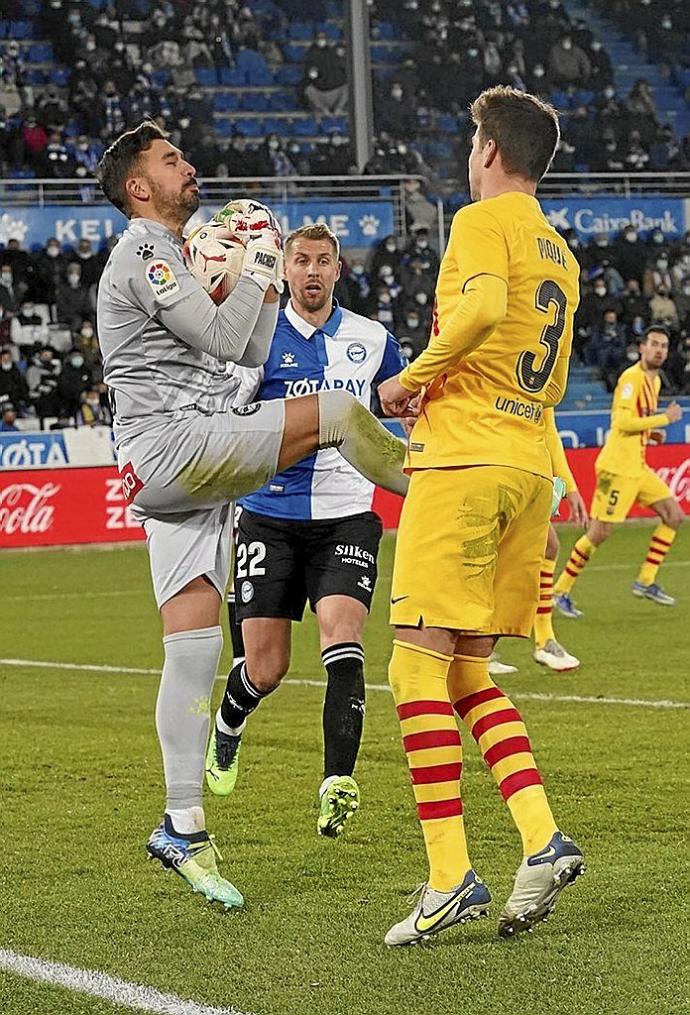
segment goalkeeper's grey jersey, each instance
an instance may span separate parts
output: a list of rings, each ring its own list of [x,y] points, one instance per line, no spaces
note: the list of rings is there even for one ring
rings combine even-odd
[[[174,411],[191,406],[204,414],[224,410],[231,406],[239,383],[233,375],[232,362],[255,367],[265,362],[278,315],[278,303],[263,305],[263,290],[253,279],[244,276],[222,306],[217,307],[189,271],[183,259],[181,240],[162,224],[143,218],[133,219],[110,255],[98,287],[98,332],[104,363],[104,379],[113,397],[115,440],[131,437],[164,423]]]

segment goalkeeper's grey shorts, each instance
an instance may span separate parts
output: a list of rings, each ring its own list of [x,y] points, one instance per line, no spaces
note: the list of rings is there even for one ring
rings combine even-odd
[[[182,410],[171,415],[170,420],[130,439],[118,433],[118,463],[126,499],[146,532],[155,597],[159,607],[195,578],[205,574],[223,597],[230,570],[233,512],[231,502],[258,489],[276,474],[284,427],[285,409],[283,400],[259,402],[208,415]]]

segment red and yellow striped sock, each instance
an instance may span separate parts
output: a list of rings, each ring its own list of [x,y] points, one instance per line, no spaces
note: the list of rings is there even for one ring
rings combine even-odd
[[[562,573],[558,579],[554,589],[555,593],[560,595],[569,593],[575,581],[597,547],[584,534],[577,541],[574,545],[569,558]]]
[[[460,782],[462,767],[462,746],[457,724],[447,689],[447,676],[452,657],[401,641],[395,640],[389,668],[389,680],[395,699],[419,817],[424,837],[430,870],[428,884],[435,890],[445,892],[460,884],[471,865],[467,850],[460,793]]]
[[[534,630],[535,642],[538,647],[542,647],[550,639],[555,639],[552,620],[553,602],[553,579],[556,562],[544,557],[542,563],[540,572],[539,599],[534,624]]]
[[[524,855],[528,856],[544,848],[557,829],[532,752],[526,729],[519,712],[488,675],[488,659],[459,655],[455,655],[449,671],[448,688],[455,709],[472,733],[510,811],[522,839]]]
[[[652,535],[647,555],[641,567],[637,580],[644,585],[649,585],[653,583],[656,577],[658,570],[670,548],[676,536],[677,531],[661,522],[655,529]]]

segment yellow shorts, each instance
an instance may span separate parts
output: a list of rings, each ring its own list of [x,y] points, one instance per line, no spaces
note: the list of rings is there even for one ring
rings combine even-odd
[[[606,471],[596,470],[597,482],[590,513],[592,518],[603,522],[619,523],[625,520],[634,503],[638,502],[641,506],[647,507],[657,502],[674,496],[669,487],[648,466],[644,466],[643,472],[637,477],[618,476]]]
[[[551,505],[552,481],[516,468],[489,465],[460,468],[423,469],[413,471],[398,530],[391,594],[390,620],[394,626],[437,627],[480,634],[529,636],[536,611],[540,567],[546,545]]]

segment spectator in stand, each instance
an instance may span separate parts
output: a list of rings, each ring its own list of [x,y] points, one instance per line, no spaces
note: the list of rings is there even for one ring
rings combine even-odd
[[[7,242],[7,248],[0,252],[0,268],[6,264],[12,269],[13,277],[17,284],[29,287],[33,278],[34,268],[33,259],[29,253],[21,248],[20,240],[11,237]]]
[[[650,314],[653,323],[660,323],[666,326],[671,332],[675,332],[679,326],[679,319],[677,307],[668,289],[665,285],[660,285],[649,301]]]
[[[591,72],[590,70],[589,86],[596,91],[601,91],[608,85],[612,84],[613,80],[613,75],[611,62],[609,57],[602,45],[600,39],[594,38],[591,43],[587,54],[590,64]]]
[[[100,350],[97,336],[91,318],[85,318],[80,326],[73,334],[73,348],[82,354],[86,366],[91,373],[94,380],[100,381],[102,377],[102,366],[100,356]]]
[[[427,297],[427,305],[433,301],[433,297],[435,285],[435,276],[424,269],[424,260],[418,255],[407,258],[400,270],[400,275],[403,291],[407,302],[415,300],[418,293],[423,292]]]
[[[91,316],[93,309],[88,290],[82,281],[81,266],[77,261],[70,261],[67,267],[65,281],[58,284],[56,295],[56,312],[58,321],[73,330],[78,327],[84,319]]]
[[[624,326],[619,321],[615,310],[606,310],[601,324],[593,329],[591,338],[585,346],[583,352],[586,365],[597,368],[609,392],[614,390],[620,366],[625,354],[626,344],[626,334]]]
[[[95,177],[96,170],[102,149],[91,142],[86,134],[81,134],[76,138],[76,143],[72,146],[71,155],[75,165],[75,170],[80,166],[84,167],[89,177]]]
[[[408,259],[419,257],[422,263],[424,272],[425,272],[435,279],[437,275],[440,264],[439,256],[431,246],[429,236],[429,228],[423,227],[417,230],[412,235],[405,252]]]
[[[92,241],[85,237],[80,239],[77,245],[74,258],[81,267],[81,278],[82,284],[88,288],[98,283],[100,276],[105,265],[104,260],[94,251]]]
[[[3,347],[0,353],[0,403],[9,401],[20,411],[26,408],[29,396],[28,387],[25,379],[14,360],[11,348]]]
[[[369,312],[371,289],[370,278],[366,270],[364,263],[361,259],[357,258],[352,261],[350,269],[350,275],[351,309],[355,312],[366,316]]]
[[[394,274],[398,274],[402,261],[402,255],[398,248],[397,238],[393,235],[388,235],[373,248],[370,259],[368,271],[370,279],[375,280],[379,277],[380,268],[384,265],[390,265]]]
[[[396,333],[403,352],[410,361],[414,360],[426,346],[428,342],[428,331],[425,325],[425,318],[415,304],[407,304],[396,327]]]
[[[619,147],[615,132],[611,129],[607,129],[602,133],[601,138],[603,145],[595,149],[595,155],[592,162],[592,168],[595,172],[608,173],[622,173],[625,169],[625,153]]]
[[[60,403],[59,416],[63,418],[76,418],[81,408],[82,396],[91,388],[93,381],[90,371],[85,363],[83,354],[77,349],[71,349],[63,365],[59,377],[57,390]]]
[[[376,94],[380,96],[376,103],[376,122],[378,127],[396,136],[404,137],[410,134],[416,126],[416,118],[410,96],[405,96],[402,84],[398,80],[393,80],[385,92],[382,90]]]
[[[574,149],[577,161],[590,164],[594,161],[595,151],[599,146],[593,137],[592,124],[590,120],[587,105],[579,104],[572,111],[563,125],[563,136]]]
[[[588,272],[591,273],[598,268],[602,268],[611,263],[613,252],[608,233],[600,231],[593,234],[592,240],[586,248],[585,255],[585,266]]]
[[[112,416],[106,401],[102,400],[97,389],[92,386],[82,395],[80,407],[76,418],[77,426],[112,426]]]
[[[0,74],[0,105],[6,117],[10,119],[18,114],[22,107],[22,98],[14,75],[5,71]]]
[[[636,320],[641,319],[643,326],[643,330],[649,322],[649,304],[647,299],[642,295],[638,278],[634,276],[628,278],[625,289],[621,296],[621,301],[623,305],[622,321],[632,330]]]
[[[329,45],[325,32],[317,32],[314,43],[305,54],[305,74],[303,80],[303,93],[311,109],[319,115],[343,115],[347,109],[347,77],[344,48]]]
[[[683,282],[679,291],[674,294],[674,300],[678,315],[680,329],[690,336],[690,277],[686,277]]]
[[[58,416],[60,405],[57,389],[61,365],[60,361],[54,357],[54,350],[49,346],[44,346],[33,358],[27,370],[26,378],[29,390],[29,399],[39,419],[42,430],[44,426],[44,422],[47,417]]]
[[[12,319],[10,333],[13,342],[18,346],[32,346],[37,343],[42,345],[48,342],[48,331],[47,326],[42,316],[36,312],[32,298],[24,296],[22,300],[17,315]],[[16,405],[17,400],[13,399]]]
[[[690,394],[690,334],[686,333],[678,341],[669,360],[668,369],[676,392],[680,394]]]
[[[687,171],[688,167],[688,162],[683,151],[681,142],[677,139],[671,126],[667,124],[660,127],[650,149],[649,170],[658,172]]]
[[[612,254],[613,260],[624,280],[635,279],[641,286],[647,257],[644,245],[640,242],[638,232],[632,224],[625,227],[618,240],[613,247]]]
[[[627,99],[626,105],[630,120],[634,125],[644,143],[649,144],[655,138],[658,127],[657,111],[648,80],[641,78],[636,80]]]
[[[49,135],[47,144],[43,152],[41,172],[46,178],[59,179],[69,179],[75,176],[76,166],[65,144],[59,131],[52,131]]]
[[[391,301],[395,304],[402,291],[400,283],[395,274],[390,264],[382,264],[379,269],[377,281],[379,292],[384,285],[386,287],[391,297]]]
[[[386,284],[377,286],[372,318],[385,326],[388,330],[392,332],[394,328],[394,310],[392,296]]]
[[[429,231],[437,223],[437,210],[424,194],[420,180],[413,179],[406,181],[404,186],[405,194],[405,203],[406,225],[408,233],[418,232],[421,228]]]
[[[624,157],[625,168],[629,172],[644,172],[650,159],[649,153],[643,145],[639,131],[634,130],[629,133],[628,147]]]
[[[583,348],[595,333],[603,328],[605,314],[607,310],[615,310],[617,321],[623,317],[623,306],[622,301],[610,294],[603,277],[598,277],[591,291],[584,293],[575,316],[575,336],[574,340],[577,352],[582,357]]]
[[[48,142],[48,136],[45,130],[38,122],[33,112],[29,110],[25,115],[21,133],[24,146],[26,152],[27,162],[30,167],[36,169],[40,167],[43,152]]]
[[[671,291],[673,287],[673,280],[670,269],[669,251],[663,248],[653,252],[652,257],[648,260],[643,277],[643,291],[645,296],[652,297],[658,290],[660,286],[664,287],[667,291]]]
[[[671,271],[672,281],[672,288],[675,293],[680,291],[684,288],[685,284],[690,278],[690,246],[686,247],[681,247],[678,252]]]
[[[573,84],[583,87],[587,85],[591,71],[590,62],[585,52],[578,46],[574,44],[570,35],[566,34],[553,45],[549,53],[549,79],[553,85],[566,85]]]
[[[69,118],[69,111],[67,103],[60,95],[55,85],[49,85],[37,101],[35,109],[39,122],[48,131],[63,127]]]
[[[295,176],[295,169],[286,152],[283,140],[275,133],[267,136],[256,152],[257,172],[258,176],[274,177]]]
[[[2,402],[0,399],[0,406],[2,413],[0,420],[0,432],[17,432],[19,428],[16,425],[16,416],[15,406],[9,402]]]
[[[32,294],[36,302],[45,303],[52,306],[56,301],[57,287],[61,282],[67,265],[67,261],[56,238],[52,237],[46,243],[44,249],[37,254],[35,264],[35,280]]]
[[[19,285],[15,283],[13,271],[9,264],[4,264],[0,269],[0,308],[4,312],[8,312],[15,315],[19,309],[20,302],[23,292]]]

